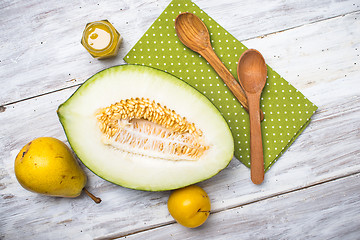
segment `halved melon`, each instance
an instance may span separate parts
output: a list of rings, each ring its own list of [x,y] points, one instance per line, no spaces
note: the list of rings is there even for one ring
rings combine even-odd
[[[233,156],[234,147],[231,133],[227,124],[222,116],[209,100],[196,90],[181,80],[165,72],[148,67],[137,65],[122,65],[109,68],[98,73],[87,80],[66,102],[59,106],[58,115],[71,146],[81,161],[96,174],[106,180],[128,188],[152,191],[158,191],[175,189],[196,183],[212,177],[227,166]]]

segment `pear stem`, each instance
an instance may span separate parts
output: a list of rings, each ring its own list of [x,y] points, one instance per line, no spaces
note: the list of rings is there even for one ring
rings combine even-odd
[[[196,212],[205,212],[210,213],[210,210],[208,211],[201,210],[201,208]]]
[[[99,204],[102,200],[99,198],[95,196],[91,193],[85,188],[83,188],[84,192],[97,204]]]

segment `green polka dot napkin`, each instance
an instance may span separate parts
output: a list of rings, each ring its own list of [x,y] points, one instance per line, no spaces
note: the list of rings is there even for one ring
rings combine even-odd
[[[250,168],[249,118],[248,114],[208,63],[198,54],[184,46],[177,37],[174,25],[175,17],[182,12],[190,12],[195,14],[205,23],[209,30],[212,44],[216,53],[233,75],[237,79],[237,63],[241,55],[247,48],[237,40],[197,6],[189,0],[174,0],[169,5],[124,58],[127,63],[145,65],[153,67],[170,73],[186,82],[202,93],[215,105],[225,118],[233,134],[235,146],[235,157]],[[265,170],[268,170],[310,122],[310,118],[316,110],[316,106],[272,69],[268,66],[268,74],[267,83],[262,93],[261,106],[265,116],[262,126]]]

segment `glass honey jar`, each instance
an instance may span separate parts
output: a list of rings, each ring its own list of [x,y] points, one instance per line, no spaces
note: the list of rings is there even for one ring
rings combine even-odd
[[[83,32],[81,43],[86,49],[94,58],[101,59],[112,57],[117,55],[119,48],[120,44],[122,40],[121,36],[111,23],[107,20],[103,20],[99,21],[92,22],[87,24]]]

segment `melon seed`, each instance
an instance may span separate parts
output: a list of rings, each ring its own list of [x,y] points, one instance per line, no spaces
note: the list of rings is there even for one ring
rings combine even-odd
[[[103,134],[105,143],[124,151],[139,154],[166,159],[177,160],[196,160],[202,156],[209,147],[205,145],[201,130],[196,128],[194,123],[190,123],[185,117],[182,117],[173,110],[167,108],[167,107],[144,98],[132,98],[119,101],[107,107],[99,109],[95,115],[98,121],[100,130]]]

